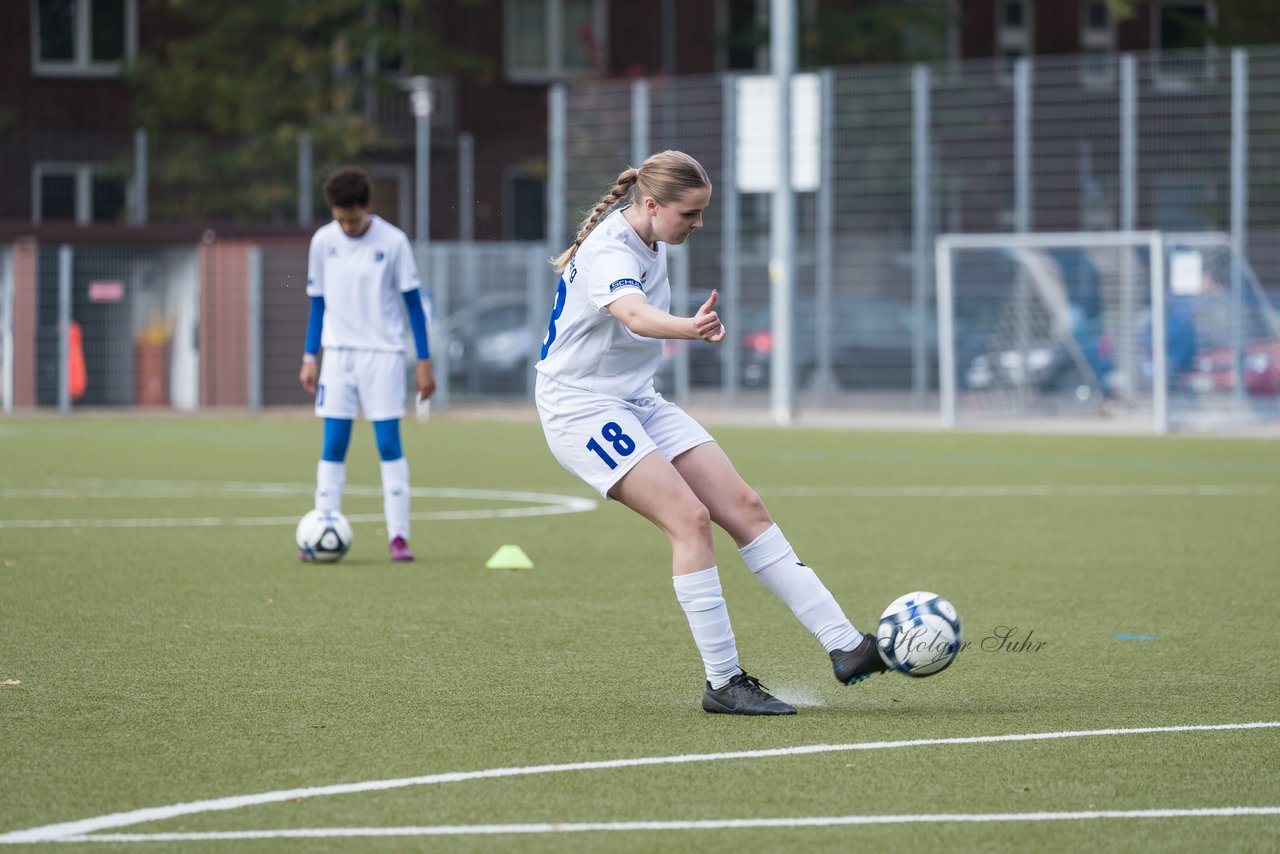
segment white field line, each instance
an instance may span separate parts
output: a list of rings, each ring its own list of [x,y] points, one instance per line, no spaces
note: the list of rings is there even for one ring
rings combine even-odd
[[[213,498],[217,497],[248,498],[272,498],[294,495],[309,495],[315,490],[312,485],[232,483],[191,484],[141,481],[123,482],[84,481],[78,484],[30,489],[0,489],[0,498]],[[459,510],[422,511],[410,514],[410,520],[419,521],[510,518],[586,512],[596,509],[598,502],[588,498],[527,491],[448,488],[411,488],[412,497],[478,501],[521,502],[532,506]],[[296,517],[206,517],[0,519],[0,529],[132,528],[254,526],[296,525]],[[382,496],[381,487],[347,487],[345,495]],[[381,513],[348,514],[349,521],[356,523],[384,521]]]
[[[983,744],[1145,734],[1265,729],[1280,728],[1280,721],[1206,725],[1191,725],[1031,733],[838,744],[821,744],[779,748],[705,754],[691,754],[487,769],[273,791],[146,808],[0,834],[0,844],[18,844],[76,839],[97,831],[171,819],[179,816],[230,810],[297,799],[378,791],[425,785],[569,772],[818,754],[823,753],[947,745]]]
[[[401,837],[602,832],[761,829],[870,825],[1068,821],[1111,819],[1152,819],[1280,815],[1280,807],[1223,807],[1219,808],[1178,808],[1063,812],[870,815],[798,817],[789,818],[565,823],[539,823],[492,825],[454,825],[371,828],[327,828],[140,834],[109,834],[61,837],[57,842],[168,842],[319,838]]]
[[[764,494],[797,497],[873,499],[897,498],[1114,497],[1195,497],[1272,495],[1273,489],[1266,485],[1212,484],[1168,484],[1164,485],[1004,485],[861,487],[778,486],[759,490]],[[315,488],[309,484],[84,479],[57,480],[40,487],[0,487],[0,499],[74,499],[273,498],[310,495]],[[411,514],[414,521],[514,518],[588,512],[599,505],[589,498],[523,491],[420,487],[411,489],[412,497],[423,498],[525,502],[535,506],[489,509],[424,511]],[[294,517],[205,517],[0,519],[0,529],[145,528],[247,526],[275,526],[295,523]],[[381,497],[381,487],[351,485],[343,491],[349,496]],[[383,521],[379,513],[347,515],[350,521],[359,523]]]
[[[795,497],[901,498],[992,498],[1015,497],[1164,497],[1241,496],[1270,495],[1274,489],[1267,485],[1216,484],[1154,484],[1150,485],[982,485],[871,487],[760,487],[762,493]]]
[[[1271,485],[1229,484],[1103,484],[1055,485],[1019,484],[1015,485],[912,485],[881,487],[837,486],[832,487],[792,486],[759,487],[761,492],[795,497],[908,498],[1075,497],[1245,496],[1273,494]],[[32,487],[0,487],[0,498],[67,498],[90,499],[128,498],[195,498],[230,497],[266,499],[312,495],[315,484],[279,483],[83,479],[53,479],[45,485]],[[410,489],[412,497],[517,500],[539,500],[546,497],[540,492],[419,487]],[[347,485],[343,493],[354,496],[382,497],[380,486]]]

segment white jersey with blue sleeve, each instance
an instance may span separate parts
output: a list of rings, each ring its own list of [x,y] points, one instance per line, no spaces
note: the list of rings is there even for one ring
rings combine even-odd
[[[336,221],[319,228],[311,240],[309,253],[307,295],[324,297],[325,309],[321,341],[321,347],[395,352],[403,354],[405,347],[405,325],[402,293],[419,287],[419,279],[411,246],[404,232],[377,216],[372,214],[370,227],[359,237],[349,237]]]
[[[666,244],[658,241],[656,251],[645,244],[618,209],[604,218],[583,242],[560,278],[537,370],[563,384],[583,390],[631,399],[647,393],[662,358],[663,340],[636,335],[608,311],[609,304],[626,294],[641,294],[654,306],[668,312],[672,298],[667,272]]]

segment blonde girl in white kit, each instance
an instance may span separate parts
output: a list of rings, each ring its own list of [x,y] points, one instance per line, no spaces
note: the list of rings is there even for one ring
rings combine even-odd
[[[769,694],[757,680],[742,670],[719,578],[711,530],[712,521],[732,536],[746,564],[763,583],[789,607],[829,653],[837,680],[851,684],[885,669],[872,636],[857,631],[813,571],[801,562],[761,501],[707,431],[688,414],[656,392],[652,381],[661,359],[663,338],[722,342],[727,334],[715,310],[716,290],[691,318],[672,315],[666,246],[683,244],[701,225],[713,191],[705,170],[695,159],[680,151],[663,151],[622,172],[582,223],[573,244],[552,262],[561,275],[538,367],[535,400],[548,444],[558,461],[609,499],[616,500],[653,522],[671,542],[673,583],[703,662],[706,682],[701,705],[707,712],[752,715],[793,715],[796,709]]]

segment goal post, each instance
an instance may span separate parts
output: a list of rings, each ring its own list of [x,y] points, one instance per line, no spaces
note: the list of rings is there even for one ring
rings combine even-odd
[[[1163,433],[1183,427],[1220,426],[1280,418],[1280,346],[1280,326],[1273,303],[1228,235],[1212,232],[1117,231],[1113,232],[945,234],[935,240],[935,259],[941,415],[945,427],[998,419],[1095,418],[1124,419],[1138,428]]]

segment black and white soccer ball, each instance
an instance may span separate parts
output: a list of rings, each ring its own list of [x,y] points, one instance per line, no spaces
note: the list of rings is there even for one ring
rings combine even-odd
[[[352,527],[346,517],[338,511],[311,510],[299,521],[296,531],[296,544],[310,560],[318,562],[335,562],[341,559],[348,551],[353,541]]]
[[[922,677],[937,674],[951,665],[963,645],[962,626],[957,610],[948,600],[932,592],[918,591],[899,596],[884,611],[878,624],[877,639],[880,655],[888,667],[911,677]]]

